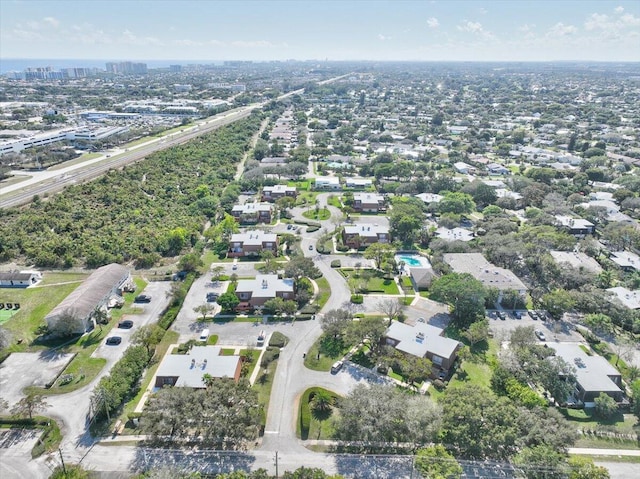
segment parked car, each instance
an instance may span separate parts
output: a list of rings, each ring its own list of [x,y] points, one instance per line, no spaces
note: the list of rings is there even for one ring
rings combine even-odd
[[[502,311],[497,311],[496,316],[501,320],[506,320],[506,314]]]
[[[234,263],[232,267],[232,270],[237,270],[238,266],[238,265]]]
[[[529,311],[529,317],[533,320],[537,321],[538,319],[538,315],[536,311],[532,310],[533,311]]]
[[[309,250],[313,250],[314,248],[314,246],[313,245],[309,245]]]
[[[331,373],[335,374],[336,373],[343,367],[343,361],[337,361],[332,365],[331,369]]]
[[[293,225],[292,224],[288,224],[287,226],[287,230],[291,230],[293,227]]]
[[[441,379],[439,380],[444,381],[446,379],[447,375],[446,371],[442,370],[438,373],[438,379]]]
[[[152,297],[149,295],[145,294],[141,294],[141,295],[136,296],[134,300],[135,303],[147,303],[151,302]]]
[[[536,328],[535,333],[535,334],[540,341],[545,341],[546,339],[545,335],[544,334],[541,330],[537,330]]]
[[[219,294],[214,292],[208,292],[206,296],[207,303],[208,302],[216,302],[216,301],[218,298]]]
[[[133,327],[133,321],[131,320],[125,320],[118,323],[118,328],[123,329],[129,329]]]
[[[516,319],[521,319],[522,317],[522,313],[519,311],[514,311],[514,313],[513,314]]]
[[[122,338],[118,336],[112,336],[108,338],[107,337],[106,344],[109,345],[117,345],[121,344]]]

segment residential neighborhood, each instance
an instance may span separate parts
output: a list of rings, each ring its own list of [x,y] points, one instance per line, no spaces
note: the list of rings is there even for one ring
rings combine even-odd
[[[119,146],[124,164],[57,192],[27,196],[22,207],[6,208],[0,227],[0,413],[5,425],[25,425],[23,447],[2,446],[0,458],[12,466],[28,463],[36,478],[65,462],[88,465],[101,473],[123,474],[196,464],[207,475],[274,469],[275,456],[290,468],[315,467],[346,477],[532,477],[539,467],[553,467],[553,477],[579,477],[575,456],[596,468],[614,453],[637,466],[640,382],[640,179],[640,89],[637,64],[624,64],[607,78],[590,67],[571,64],[550,72],[545,65],[379,64],[329,62],[322,68],[295,61],[276,65],[239,64],[146,73],[147,79],[130,77],[131,85],[147,85],[162,98],[165,84],[186,99],[220,92],[229,111],[184,110],[184,126],[147,140],[164,148],[130,159],[147,136]],[[47,114],[27,80],[5,79],[1,84],[31,114]],[[30,147],[10,155],[2,186],[8,189],[31,171]],[[57,83],[42,82],[48,108],[64,102]],[[457,466],[451,475],[429,472],[426,456]],[[59,179],[92,165],[73,159]],[[21,127],[20,111],[3,115],[7,128]],[[115,98],[107,105],[114,115],[124,110]],[[219,85],[246,85],[233,94]],[[215,120],[222,126],[203,131]]]

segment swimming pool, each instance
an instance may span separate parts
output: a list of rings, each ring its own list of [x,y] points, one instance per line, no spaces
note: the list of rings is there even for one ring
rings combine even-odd
[[[395,255],[395,259],[397,263],[404,262],[405,267],[420,267],[427,268],[431,266],[427,258],[419,255],[413,254],[403,254],[399,255]]]

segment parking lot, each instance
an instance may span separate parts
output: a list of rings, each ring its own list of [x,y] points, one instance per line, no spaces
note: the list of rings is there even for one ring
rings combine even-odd
[[[546,341],[579,342],[584,341],[583,337],[575,331],[574,325],[565,321],[557,321],[550,319],[547,314],[545,322],[540,319],[535,320],[525,311],[520,312],[520,318],[518,318],[511,312],[501,311],[505,319],[500,319],[497,311],[492,310],[487,312],[487,317],[489,321],[490,330],[496,338],[503,340],[508,340],[510,333],[517,327],[528,326],[540,331],[543,333]]]
[[[24,395],[21,391],[28,386],[34,386],[43,387],[48,383],[54,380],[72,359],[74,355],[52,352],[41,352],[37,353],[12,353],[0,366],[0,389],[3,399],[7,401],[10,408],[19,401]]]

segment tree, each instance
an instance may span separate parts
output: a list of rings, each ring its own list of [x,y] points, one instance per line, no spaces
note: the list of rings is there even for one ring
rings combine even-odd
[[[218,297],[217,302],[221,307],[223,312],[229,313],[233,313],[238,305],[239,305],[240,301],[235,293],[227,292],[222,294]]]
[[[218,265],[213,267],[211,271],[212,275],[212,281],[215,282],[219,282],[221,277],[224,273],[225,269],[222,265]]]
[[[462,334],[470,343],[472,347],[476,344],[483,341],[487,340],[489,336],[489,324],[486,319],[482,319],[471,324],[467,330]]]
[[[611,343],[611,347],[613,351],[616,356],[616,360],[615,365],[617,367],[620,359],[626,362],[630,360],[633,356],[633,353],[637,346],[637,342],[625,334],[620,334],[615,337],[615,341]]]
[[[605,467],[595,465],[592,458],[587,456],[574,455],[569,457],[567,462],[569,469],[569,474],[568,479],[610,479],[610,475],[608,471]]]
[[[462,477],[463,472],[462,468],[453,455],[448,452],[440,443],[435,445],[420,449],[417,451],[414,464],[419,473],[425,478],[432,479],[458,479]]]
[[[597,334],[609,335],[613,333],[614,327],[610,317],[601,313],[587,314],[584,319],[584,325],[588,327],[591,331]]]
[[[476,206],[471,195],[460,192],[446,192],[443,198],[438,204],[438,211],[442,214],[446,213],[461,214],[467,214],[476,210]]]
[[[514,457],[513,461],[519,471],[519,475],[528,479],[561,479],[565,477],[564,454],[558,452],[546,445],[540,445],[523,449]]]
[[[376,304],[376,309],[385,315],[389,320],[389,325],[396,319],[401,315],[405,307],[402,299],[390,298],[389,298],[378,301]]]
[[[614,398],[605,393],[601,393],[594,399],[595,405],[595,411],[598,416],[604,419],[608,419],[614,416],[618,411],[618,406]]]
[[[446,391],[442,402],[443,414],[443,431],[441,435],[441,442],[452,446],[457,453],[463,457],[479,459],[484,458],[504,459],[509,457],[517,451],[516,441],[520,433],[513,419],[517,417],[518,411],[507,398],[494,396],[490,391],[471,385],[449,386]]]
[[[206,317],[215,310],[215,305],[211,303],[207,302],[196,307],[192,309],[195,313],[203,315],[201,321],[206,321]]]
[[[388,244],[384,243],[373,243],[365,249],[363,256],[367,259],[373,259],[375,263],[376,268],[381,269],[384,262],[388,260],[393,256],[394,250],[392,246]]]
[[[41,411],[46,409],[50,406],[42,396],[33,394],[29,394],[18,402],[14,406],[11,411],[13,414],[21,416],[26,415],[30,419],[32,419],[35,412]]]
[[[332,407],[334,403],[333,397],[327,390],[320,389],[314,393],[312,400],[310,402],[310,406],[312,410],[322,413],[329,411]]]
[[[275,297],[268,300],[263,304],[264,310],[269,313],[277,315],[281,314],[284,310],[284,304],[285,302],[283,298],[279,297]]]
[[[457,325],[461,328],[466,328],[480,318],[485,317],[485,301],[486,291],[482,283],[467,273],[452,273],[443,276],[434,281],[430,287],[431,295],[431,299],[449,304],[453,309],[452,313]]]
[[[73,311],[67,310],[62,312],[55,322],[49,328],[52,335],[63,338],[71,337],[79,334],[79,329],[81,328],[80,321],[76,316]]]
[[[52,472],[51,476],[49,476],[49,479],[88,479],[92,476],[90,472],[84,469],[81,465],[65,463],[65,465],[57,466]]]
[[[275,256],[272,251],[267,250],[263,250],[260,255],[261,259],[264,263],[261,268],[263,272],[268,274],[277,272],[278,268],[278,264],[275,260]]]
[[[135,331],[131,337],[131,343],[135,345],[140,345],[145,347],[149,356],[151,356],[152,348],[159,344],[164,336],[165,330],[155,324],[149,324],[141,327],[136,331]]]
[[[575,301],[571,295],[566,291],[562,289],[557,289],[549,293],[544,294],[541,299],[541,305],[557,320],[561,319],[564,313],[569,311],[573,308]]]
[[[321,271],[316,267],[311,258],[300,256],[296,256],[289,261],[285,267],[284,273],[286,278],[293,278],[297,280],[303,277],[308,277],[314,279],[321,277],[322,275]]]
[[[195,252],[191,252],[184,255],[179,259],[178,266],[181,271],[192,272],[196,271],[205,264],[204,263],[199,254]]]
[[[636,379],[636,380],[632,382],[631,386],[633,401],[632,405],[632,409],[633,413],[640,422],[640,379]]]
[[[335,337],[342,335],[353,319],[353,316],[350,310],[344,309],[335,309],[329,311],[322,316],[320,320],[322,329],[325,334]]]
[[[440,421],[440,408],[426,396],[410,396],[392,387],[383,385],[370,385],[358,384],[340,403],[340,414],[336,421],[335,437],[340,440],[350,440],[378,442],[410,442],[422,444],[434,439],[439,429]]]
[[[368,340],[374,354],[379,354],[380,350],[380,343],[386,332],[387,328],[385,321],[380,318],[366,317],[350,323],[345,333],[345,342],[352,344],[358,344],[364,340]]]

